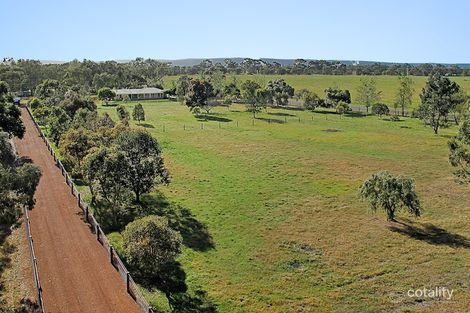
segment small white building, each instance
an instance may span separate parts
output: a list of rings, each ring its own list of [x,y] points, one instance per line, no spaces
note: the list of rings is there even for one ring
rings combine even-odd
[[[145,87],[147,88],[133,89],[117,89],[113,90],[116,95],[115,99],[120,100],[143,100],[160,99],[164,98],[164,92],[162,89],[151,87]]]

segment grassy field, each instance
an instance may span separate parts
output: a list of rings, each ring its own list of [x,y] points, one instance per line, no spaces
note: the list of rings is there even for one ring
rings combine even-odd
[[[230,80],[234,78],[241,82],[247,79],[255,80],[264,86],[269,80],[276,79],[284,79],[297,90],[305,88],[313,91],[322,97],[326,88],[335,86],[342,89],[346,89],[350,90],[353,104],[356,102],[357,90],[360,84],[361,79],[366,76],[359,76],[345,75],[341,76],[333,75],[235,75],[235,76],[228,75],[226,79]],[[397,76],[373,76],[377,82],[377,88],[382,91],[382,101],[391,107],[395,101],[397,91],[399,84]],[[414,82],[414,90],[413,104],[415,107],[420,103],[419,95],[428,77],[420,76],[411,76]],[[470,95],[470,77],[453,77],[452,80],[454,80]],[[165,88],[170,88],[173,81],[178,78],[174,76],[164,77],[164,82]]]
[[[282,109],[270,109],[254,121],[242,106],[215,109],[207,119],[196,119],[185,107],[176,102],[142,101],[147,118],[143,126],[157,138],[163,147],[165,160],[172,174],[172,184],[159,189],[167,199],[189,209],[197,221],[207,226],[214,245],[206,234],[202,234],[195,248],[186,248],[180,258],[190,288],[203,288],[218,305],[220,312],[469,312],[470,298],[470,190],[455,183],[447,159],[447,141],[456,128],[446,129],[438,136],[414,118],[395,123],[375,117],[340,116],[326,112],[310,112]],[[388,223],[384,214],[369,214],[366,205],[357,199],[357,189],[365,179],[380,169],[414,177],[424,210],[423,216],[416,221],[403,213],[399,215],[399,223]],[[355,77],[329,77],[328,83],[313,75],[304,80],[296,76],[287,78],[296,88],[307,87],[322,89],[336,81],[340,87],[353,89],[359,80]],[[405,295],[410,288],[434,288],[439,286],[455,290],[452,301],[426,299],[416,300]],[[379,88],[390,87],[383,97],[390,97],[394,78],[379,76]],[[100,112],[108,112],[116,120],[115,107],[99,107]],[[119,241],[119,234],[113,234],[113,241]],[[426,78],[419,78],[417,85],[422,84]],[[129,110],[136,103],[126,103]]]

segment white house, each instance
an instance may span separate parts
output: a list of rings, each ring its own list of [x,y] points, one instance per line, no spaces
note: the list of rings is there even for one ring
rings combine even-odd
[[[141,100],[160,99],[164,98],[164,92],[162,89],[151,87],[135,89],[117,89],[113,90],[116,95],[115,99],[120,100]]]

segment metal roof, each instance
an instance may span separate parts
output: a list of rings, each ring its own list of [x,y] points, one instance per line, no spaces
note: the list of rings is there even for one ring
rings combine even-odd
[[[150,87],[146,87],[148,88],[132,89],[117,89],[113,90],[116,94],[117,95],[136,94],[154,94],[163,93],[163,90],[158,88]]]

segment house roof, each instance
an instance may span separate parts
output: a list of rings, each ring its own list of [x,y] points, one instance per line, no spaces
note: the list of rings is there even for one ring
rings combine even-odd
[[[114,92],[118,95],[137,94],[148,94],[163,93],[163,90],[158,88],[150,87],[146,87],[148,88],[132,89],[115,89]]]

